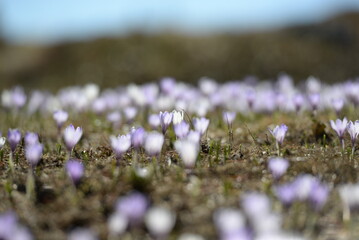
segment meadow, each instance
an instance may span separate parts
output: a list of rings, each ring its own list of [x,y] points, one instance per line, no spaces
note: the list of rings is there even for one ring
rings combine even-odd
[[[88,239],[176,239],[185,240],[218,239],[258,240],[269,239],[359,239],[359,196],[358,169],[359,153],[356,141],[359,134],[359,81],[355,80],[329,85],[311,76],[303,85],[296,86],[289,75],[281,75],[276,82],[258,81],[252,78],[220,84],[210,78],[201,78],[195,86],[167,77],[158,82],[139,85],[131,84],[109,89],[101,89],[94,84],[63,88],[56,92],[33,90],[25,92],[21,87],[3,90],[0,123],[1,136],[0,143],[0,239]]]

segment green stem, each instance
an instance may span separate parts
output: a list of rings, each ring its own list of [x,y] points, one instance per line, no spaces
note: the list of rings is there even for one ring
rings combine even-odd
[[[11,151],[10,153],[9,160],[9,167],[12,174],[14,173],[14,163],[13,159],[14,155],[14,152]]]
[[[33,170],[32,166],[31,168],[30,166],[27,177],[26,190],[26,196],[28,200],[33,201],[35,200],[35,180]]]

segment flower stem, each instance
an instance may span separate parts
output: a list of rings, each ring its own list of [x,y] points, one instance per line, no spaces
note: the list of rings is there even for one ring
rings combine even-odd
[[[35,200],[35,180],[33,170],[35,170],[31,167],[30,167],[28,172],[26,186],[26,196],[28,200],[33,201]]]
[[[9,157],[9,167],[12,174],[14,173],[14,160],[13,162],[14,153],[15,152],[11,151]]]

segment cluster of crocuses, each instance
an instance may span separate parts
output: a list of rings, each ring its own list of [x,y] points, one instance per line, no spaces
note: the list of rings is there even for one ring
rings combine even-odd
[[[58,109],[65,109],[69,111],[91,111],[97,114],[104,114],[115,127],[124,122],[132,122],[141,110],[148,109],[152,112],[167,111],[174,109],[181,109],[191,115],[204,116],[217,109],[223,109],[233,113],[249,114],[253,112],[258,113],[264,112],[268,113],[275,111],[298,112],[303,110],[314,111],[320,111],[326,109],[331,109],[339,114],[344,106],[357,106],[359,102],[358,92],[359,88],[359,81],[348,81],[344,83],[329,85],[321,83],[319,79],[312,77],[307,78],[306,85],[296,88],[290,76],[281,74],[276,82],[258,81],[254,77],[245,79],[241,81],[234,81],[221,84],[212,79],[206,78],[199,79],[198,87],[177,81],[172,78],[162,78],[159,84],[153,83],[138,85],[133,84],[112,89],[107,89],[101,92],[98,86],[94,84],[89,84],[82,87],[78,86],[65,88],[53,95],[48,92],[35,91],[28,95],[19,87],[3,91],[1,98],[3,107],[16,111],[25,108],[29,114],[37,112],[50,113]],[[226,114],[225,119],[231,121],[232,115]]]
[[[348,121],[347,118],[343,118],[343,120],[339,119],[335,120],[337,121],[330,120],[330,124],[331,126],[338,136],[339,139],[343,150],[344,150],[344,135],[346,131],[350,135],[352,147],[352,157],[354,154],[356,141],[359,135],[359,120],[354,121],[356,122]]]
[[[157,115],[153,114],[148,117],[153,130],[147,133],[144,128],[140,127],[134,128],[128,134],[115,136],[110,136],[111,145],[118,162],[129,149],[132,146],[136,152],[141,148],[144,148],[145,152],[150,156],[158,156],[161,152],[165,139],[166,133],[169,127],[173,125],[173,130],[177,139],[174,144],[176,150],[179,154],[186,168],[194,168],[199,151],[199,147],[201,137],[207,130],[209,123],[209,119],[203,118],[194,118],[192,122],[195,130],[190,130],[190,124],[185,121],[183,111],[175,111],[169,112],[161,112]],[[160,128],[161,132],[156,131],[155,128]]]
[[[269,198],[264,194],[256,192],[250,192],[244,194],[241,198],[240,204],[242,207],[243,212],[236,208],[221,208],[216,210],[213,216],[215,225],[220,239],[226,240],[231,239],[251,240],[256,239],[256,240],[273,239],[283,240],[288,239],[305,239],[282,230],[281,228],[282,224],[282,220],[281,215],[272,211],[271,202]]]

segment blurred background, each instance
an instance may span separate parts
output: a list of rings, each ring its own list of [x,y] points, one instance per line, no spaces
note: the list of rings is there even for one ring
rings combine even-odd
[[[102,87],[109,87],[121,84],[156,81],[165,76],[171,76],[181,81],[194,83],[201,77],[206,76],[221,81],[237,80],[253,75],[261,79],[275,79],[282,71],[294,77],[294,81],[300,81],[312,75],[326,82],[336,82],[356,78],[359,74],[359,0],[303,0],[299,1],[279,0],[195,0],[170,1],[162,0],[132,1],[128,0],[60,0],[31,0],[25,1],[3,0],[0,3],[0,88],[22,85],[26,88],[40,88],[55,91],[60,87],[91,82],[97,83]]]

